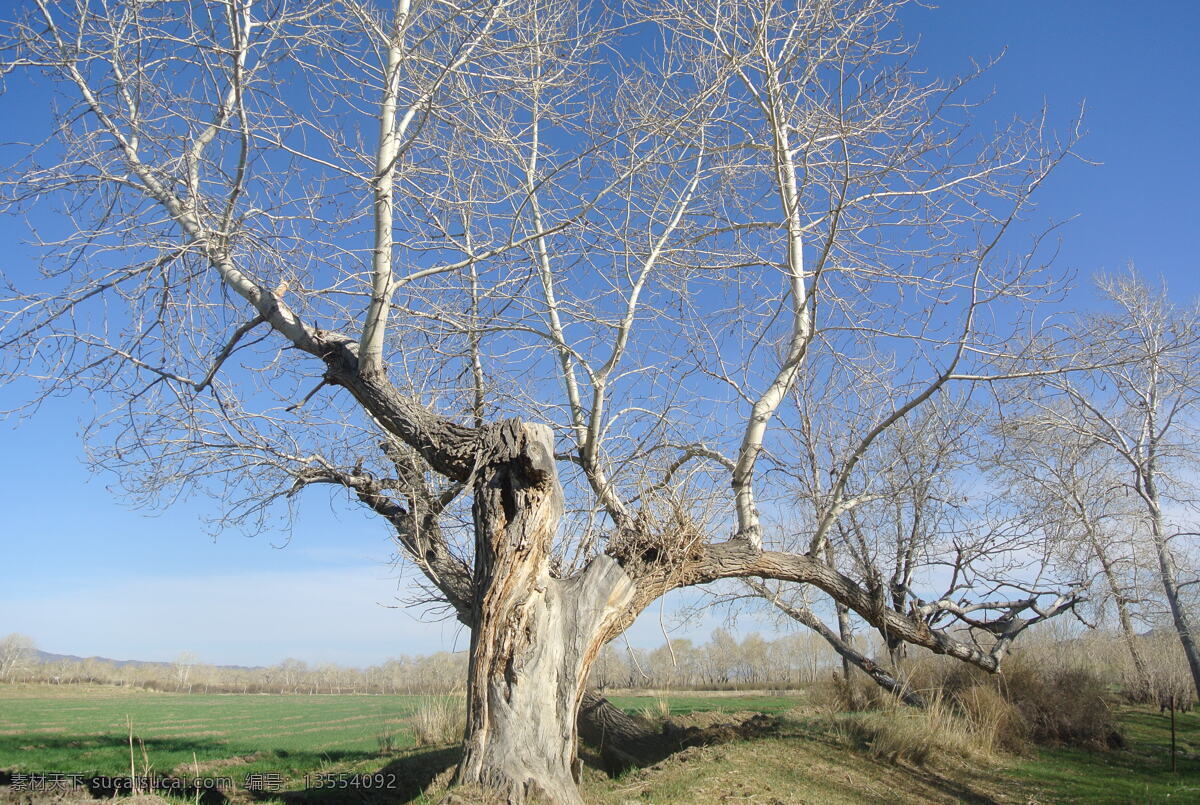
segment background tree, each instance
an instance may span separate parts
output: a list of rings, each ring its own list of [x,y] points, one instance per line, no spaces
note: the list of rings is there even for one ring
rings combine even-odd
[[[987,420],[996,414],[965,396],[942,395],[880,435],[873,452],[861,457],[854,452],[863,432],[870,429],[881,405],[895,396],[885,378],[851,375],[834,368],[838,383],[798,384],[802,417],[795,434],[802,462],[792,472],[796,497],[807,516],[785,542],[794,550],[815,550],[812,527],[825,520],[829,482],[850,470],[850,506],[836,516],[821,547],[830,564],[860,580],[877,605],[901,614],[919,612],[936,622],[968,590],[986,587],[1010,592],[1016,600],[1038,595],[1084,577],[1076,567],[1056,566],[1047,550],[1047,531],[1034,528],[1014,510],[1011,480],[987,478],[979,470],[991,448]],[[909,704],[923,707],[923,698],[907,686],[900,667],[907,642],[881,622],[876,630],[887,656],[873,657],[854,641],[851,613],[819,592],[790,585],[747,580],[745,586],[775,610],[820,634],[842,658],[845,679],[855,667]],[[1010,632],[997,631],[987,643],[999,658],[1026,625],[1015,621]],[[934,589],[944,585],[931,604],[915,591]],[[830,609],[837,626],[826,624],[819,613]],[[970,623],[970,603],[957,616]]]
[[[1089,434],[1046,429],[1037,413],[1032,421],[1010,416],[997,424],[1002,443],[994,458],[1000,478],[1013,495],[1019,517],[1047,535],[1047,557],[1080,579],[1090,579],[1089,606],[1100,619],[1109,605],[1115,613],[1122,640],[1133,664],[1134,674],[1128,694],[1141,699],[1151,692],[1150,670],[1137,634],[1137,622],[1144,622],[1144,606],[1152,596],[1153,573],[1145,571],[1145,552],[1138,549],[1142,504],[1123,483],[1123,473],[1112,461],[1111,451]],[[1069,408],[1061,412],[1064,420],[1074,419]]]
[[[178,654],[172,664],[174,675],[175,689],[181,691],[185,690],[190,691],[192,686],[191,678],[195,667],[198,663],[198,657],[194,652],[184,651]]]
[[[17,633],[10,633],[0,640],[0,679],[11,681],[22,671],[35,662],[36,658],[36,645],[33,639],[26,635]]]
[[[1149,543],[1157,568],[1157,578],[1197,689],[1200,694],[1200,651],[1196,644],[1194,616],[1185,602],[1185,588],[1197,582],[1191,552],[1196,534],[1196,496],[1190,470],[1195,464],[1200,393],[1200,325],[1194,305],[1184,309],[1171,302],[1165,288],[1153,289],[1132,270],[1124,274],[1099,277],[1098,285],[1112,309],[1080,319],[1075,350],[1085,364],[1101,367],[1086,374],[1074,372],[1049,375],[1035,390],[1026,389],[1029,408],[1022,418],[1024,428],[1043,431],[1045,438],[1084,444],[1104,453],[1111,471],[1141,504],[1138,534]]]
[[[619,13],[565,0],[292,4],[281,0],[117,4],[38,0],[6,24],[4,71],[44,82],[56,114],[43,144],[19,147],[3,181],[6,212],[27,214],[44,249],[40,276],[8,276],[0,329],[5,381],[32,377],[42,396],[83,390],[109,406],[87,432],[93,462],[119,476],[134,501],[165,504],[182,489],[209,489],[221,504],[218,524],[262,528],[276,507],[312,485],[333,485],[381,516],[436,598],[471,628],[467,732],[458,781],[498,789],[508,798],[575,802],[576,719],[589,671],[602,647],[666,591],[736,576],[810,584],[887,634],[995,670],[1002,654],[938,628],[950,619],[1002,634],[1064,610],[1069,596],[933,599],[902,614],[824,548],[857,505],[858,470],[890,431],[952,383],[976,383],[1021,370],[1007,346],[1053,283],[1039,261],[1039,241],[1001,246],[1047,175],[1070,151],[1037,118],[976,139],[964,81],[929,81],[910,71],[892,0],[732,3],[660,0],[627,4]],[[788,400],[799,379],[840,383],[830,365],[856,377],[886,377],[889,394],[837,452],[845,457],[823,491],[807,550],[772,551],[762,522],[791,517],[790,486],[772,471],[798,464],[795,440],[782,436],[806,411]],[[336,688],[334,668],[314,672]]]

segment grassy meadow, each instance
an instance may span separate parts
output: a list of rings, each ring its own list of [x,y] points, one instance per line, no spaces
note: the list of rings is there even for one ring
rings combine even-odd
[[[101,686],[4,686],[0,688],[0,767],[12,771],[65,771],[107,776],[129,774],[131,761],[129,742],[130,724],[134,738],[133,764],[140,775],[147,765],[157,775],[192,775],[197,766],[205,776],[235,771],[235,781],[255,772],[283,772],[290,778],[337,764],[379,760],[382,749],[412,747],[414,742],[406,725],[424,696],[343,696],[200,694],[162,693]]]
[[[414,719],[429,697],[348,695],[212,695],[160,693],[103,686],[0,685],[0,769],[7,773],[64,772],[109,776],[130,774],[130,723],[134,738],[133,764],[138,775],[228,777],[235,783],[216,802],[437,802],[457,757],[454,746],[416,747],[413,733]],[[901,802],[1089,803],[1200,802],[1200,714],[1177,715],[1178,772],[1170,773],[1168,719],[1147,708],[1122,708],[1117,716],[1128,746],[1110,752],[1049,748],[987,758],[946,758],[923,765],[882,757],[837,728],[837,720],[800,697],[690,693],[668,696],[636,695],[609,697],[627,711],[704,725],[734,713],[766,712],[780,717],[777,732],[761,739],[690,749],[658,764],[611,779],[595,768],[585,768],[581,787],[588,803],[841,803]],[[390,790],[319,788],[312,783],[319,775],[370,775],[385,773]],[[279,774],[286,792],[246,791],[246,775]]]

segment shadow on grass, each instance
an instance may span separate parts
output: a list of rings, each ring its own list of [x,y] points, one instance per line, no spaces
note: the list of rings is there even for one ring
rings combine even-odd
[[[256,801],[282,802],[291,805],[339,805],[343,803],[361,803],[365,805],[406,802],[416,799],[440,776],[457,765],[461,757],[461,747],[436,749],[408,750],[401,756],[393,759],[376,771],[346,774],[311,775],[308,788],[296,791],[249,791],[249,795]]]
[[[13,785],[14,778],[29,790],[53,790],[55,785],[65,788],[82,785],[93,797],[104,798],[130,794],[134,789],[166,795],[208,805],[224,805],[245,783],[248,773],[281,772],[286,776],[304,773],[328,763],[351,763],[379,757],[368,751],[338,750],[316,752],[276,750],[253,750],[221,741],[193,738],[145,738],[134,742],[134,775],[110,772],[115,767],[129,770],[129,738],[118,734],[66,735],[34,733],[0,737],[0,766],[8,767],[0,773],[0,785]],[[165,758],[176,759],[174,771],[154,767]],[[141,773],[143,747],[151,765],[150,775]],[[106,755],[103,761],[82,756],[84,752]],[[190,771],[195,758],[199,758],[197,774]],[[194,759],[178,762],[180,757]]]
[[[315,767],[322,762],[353,762],[378,757],[376,752],[361,750],[295,750],[273,749],[264,746],[250,747],[233,742],[184,737],[164,738],[141,738],[135,734],[134,750],[136,765],[142,765],[142,748],[152,763],[164,756],[200,757],[200,766],[220,765],[236,757],[252,755],[259,758],[284,759],[301,768]],[[64,756],[85,752],[118,753],[124,760],[130,751],[128,736],[116,734],[62,735],[58,734],[28,733],[21,735],[0,736],[0,765],[12,765],[14,761],[33,758],[33,762],[61,763]],[[96,761],[80,758],[78,762],[70,759],[71,770],[100,774],[96,768],[87,768]]]
[[[0,785],[20,786],[31,792],[63,790],[81,786],[93,797],[106,799],[136,791],[181,797],[206,805],[223,805],[229,801],[226,793],[209,778],[183,777],[166,774],[152,769],[149,774],[131,776],[127,774],[106,774],[82,764],[58,759],[75,751],[129,751],[128,737],[113,735],[92,735],[84,736],[27,734],[0,737],[0,759],[17,759],[28,753],[41,753],[54,759],[33,761],[47,763],[47,768],[35,768],[25,763],[21,772],[6,770],[0,773]],[[219,742],[181,738],[150,739],[138,742],[135,752],[140,756],[143,747],[150,758],[165,753],[191,753],[208,755],[227,751],[227,747]],[[143,762],[139,756],[135,765]]]
[[[852,749],[848,748],[844,739],[831,733],[829,725],[818,720],[794,720],[788,719],[784,721],[785,728],[779,737],[802,739],[805,743],[820,745],[835,753],[853,751],[857,753],[856,762],[867,764],[880,769],[894,769],[932,788],[940,791],[962,802],[974,805],[994,805],[999,801],[985,792],[980,791],[961,781],[952,778],[932,768],[905,763],[893,762],[871,756],[866,745],[860,744]]]

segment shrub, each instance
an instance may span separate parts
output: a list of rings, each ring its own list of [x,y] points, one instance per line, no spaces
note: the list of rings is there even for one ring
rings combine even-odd
[[[384,724],[377,738],[380,755],[388,755],[392,754],[399,748],[398,741],[398,737],[392,724]]]
[[[815,690],[815,700],[833,713],[852,714],[833,718],[834,731],[851,741],[863,744],[876,756],[924,764],[933,753],[967,758],[991,756],[999,752],[1021,753],[1030,742],[1104,749],[1124,746],[1108,701],[1108,687],[1096,664],[1061,665],[1046,657],[1033,658],[1023,653],[1009,656],[1000,675],[992,675],[970,665],[929,657],[905,666],[909,684],[930,703],[924,711],[904,707],[860,674],[849,683],[836,676]]]
[[[1002,751],[1020,753],[1027,748],[1027,728],[1019,708],[1003,696],[995,685],[984,681],[959,690],[954,699],[963,716],[971,726],[976,741],[985,752],[990,754]]]
[[[1058,656],[1025,650],[1011,654],[1005,661],[1000,674],[994,675],[963,663],[936,658],[926,658],[909,669],[910,678],[917,680],[916,689],[949,699],[979,730],[992,729],[996,747],[1010,751],[1020,751],[1026,741],[1052,745],[1066,745],[1096,748],[1114,748],[1123,745],[1108,701],[1109,687],[1099,663],[1079,663],[1070,657],[1065,665]]]
[[[1005,696],[1020,712],[1030,738],[1038,743],[1056,745],[1060,744],[1096,748],[1117,748],[1125,742],[1117,730],[1106,696],[1107,690],[1103,680],[1093,671],[1083,668],[1035,668],[1033,664],[1014,657],[1004,670],[1001,689]]]

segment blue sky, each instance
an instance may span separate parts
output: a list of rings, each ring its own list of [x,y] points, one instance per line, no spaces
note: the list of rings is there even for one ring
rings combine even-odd
[[[408,593],[408,580],[391,563],[387,530],[339,498],[309,493],[291,535],[278,531],[247,539],[238,534],[209,535],[203,522],[205,499],[184,500],[153,516],[125,508],[106,487],[113,479],[88,474],[78,434],[83,400],[50,400],[32,419],[0,423],[0,633],[27,632],[47,651],[154,660],[168,659],[187,649],[214,663],[269,664],[286,657],[366,666],[396,655],[465,648],[468,637],[452,622],[430,622],[412,608],[397,607]],[[1197,200],[1200,64],[1193,56],[1200,37],[1200,6],[1189,2],[1130,3],[1111,1],[956,0],[939,9],[911,8],[905,14],[906,29],[922,41],[917,63],[941,75],[967,71],[975,61],[1005,55],[982,82],[995,88],[995,99],[978,114],[983,124],[1035,113],[1045,101],[1060,126],[1086,101],[1086,136],[1079,152],[1102,165],[1069,164],[1046,186],[1037,215],[1044,219],[1077,218],[1064,229],[1059,265],[1080,277],[1071,304],[1088,306],[1087,277],[1097,270],[1118,270],[1132,262],[1150,276],[1162,275],[1180,301],[1200,293],[1193,241],[1200,210]],[[629,634],[635,645],[657,645],[679,602],[670,600],[647,613]],[[20,221],[0,220],[5,272],[18,277],[24,269]],[[3,101],[4,141],[18,136],[12,103],[36,103],[36,97],[17,86]],[[722,616],[682,627],[675,634],[703,639]],[[0,390],[0,409],[12,407],[20,389]],[[740,628],[770,631],[770,625],[745,620]]]

